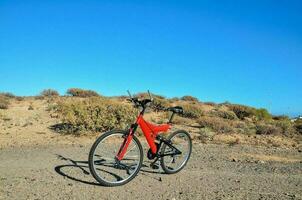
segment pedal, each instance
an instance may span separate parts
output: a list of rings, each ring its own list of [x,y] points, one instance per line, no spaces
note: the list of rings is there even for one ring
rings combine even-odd
[[[155,163],[157,162],[159,158],[157,156],[154,161],[150,164],[150,167],[153,169],[159,169],[159,166]]]
[[[150,167],[153,169],[159,169],[159,166],[156,164],[150,164]]]

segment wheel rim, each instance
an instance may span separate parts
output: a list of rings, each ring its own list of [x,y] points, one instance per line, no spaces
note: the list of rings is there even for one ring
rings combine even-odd
[[[137,142],[133,138],[129,145],[124,157],[121,161],[116,161],[115,157],[118,151],[124,140],[123,135],[125,134],[119,133],[109,135],[109,136],[100,141],[100,142],[96,147],[93,153],[93,168],[96,174],[102,181],[113,184],[122,183],[126,181],[132,177],[138,169],[140,162],[141,155],[139,147]]]
[[[166,169],[172,172],[175,172],[182,168],[186,163],[190,155],[190,151],[191,147],[190,139],[188,135],[184,133],[180,132],[171,137],[170,141],[171,141],[173,146],[177,148],[178,150],[182,152],[181,154],[177,155],[170,156],[166,156],[162,158],[163,162],[164,166],[165,164]],[[164,153],[171,153],[175,152],[175,150],[167,145],[165,145],[164,149]]]

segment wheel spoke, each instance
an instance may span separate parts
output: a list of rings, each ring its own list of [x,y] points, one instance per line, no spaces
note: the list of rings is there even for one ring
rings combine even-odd
[[[118,151],[121,145],[124,141],[123,133],[112,133],[114,134],[109,134],[105,137],[101,139],[95,147],[90,153],[92,157],[91,167],[89,168],[95,173],[92,173],[95,178],[101,183],[107,185],[115,185],[122,184],[127,181],[132,179],[138,171],[141,165],[142,161],[142,149],[137,139],[133,138],[122,160],[117,160],[116,157]]]
[[[162,168],[163,168],[165,172],[170,173],[174,173],[178,171],[183,168],[189,158],[191,151],[191,144],[192,146],[191,140],[188,134],[183,132],[174,132],[170,137],[170,141],[172,146],[164,145],[162,150],[163,154],[169,154],[171,155],[164,156],[161,161]]]

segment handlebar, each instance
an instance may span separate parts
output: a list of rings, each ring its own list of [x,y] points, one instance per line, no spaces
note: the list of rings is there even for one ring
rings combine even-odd
[[[130,98],[129,100],[128,98],[129,101],[134,103],[136,107],[137,106],[143,106],[141,107],[145,108],[147,104],[153,102],[153,99],[151,94],[148,89],[149,99],[146,99],[140,100],[136,97],[133,97],[130,92],[131,91],[127,90],[128,94]]]

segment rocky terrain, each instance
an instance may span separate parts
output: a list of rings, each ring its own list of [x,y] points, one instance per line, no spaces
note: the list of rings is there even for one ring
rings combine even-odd
[[[172,175],[163,175],[161,169],[155,170],[150,168],[148,159],[144,158],[144,166],[136,178],[126,185],[113,188],[101,187],[91,176],[88,168],[87,157],[90,145],[58,145],[31,146],[16,148],[5,148],[0,151],[0,162],[0,199],[6,200],[11,199],[128,199],[302,199],[302,157],[301,152],[289,149],[271,148],[236,145],[237,146],[194,143],[192,156],[187,166],[179,173]]]
[[[159,199],[272,199],[302,199],[302,157],[300,136],[288,137],[281,134],[264,135],[254,134],[243,134],[236,129],[236,133],[229,132],[216,134],[186,118],[179,118],[176,127],[188,130],[194,139],[192,156],[187,166],[179,173],[172,175],[163,174],[161,169],[155,170],[150,168],[148,159],[144,157],[144,165],[141,171],[134,180],[123,186],[113,188],[101,187],[90,174],[87,163],[89,150],[94,141],[101,133],[66,134],[60,133],[52,129],[53,125],[60,124],[61,120],[55,113],[49,111],[52,105],[49,100],[28,97],[20,100],[12,99],[8,108],[0,111],[0,199],[6,200],[13,199]],[[161,113],[149,114],[145,117],[154,122],[159,121],[165,116]],[[139,137],[144,145],[146,154],[147,149],[143,137]],[[209,111],[213,107],[204,105]],[[223,126],[221,130],[226,130]],[[242,122],[237,119],[238,123]]]

